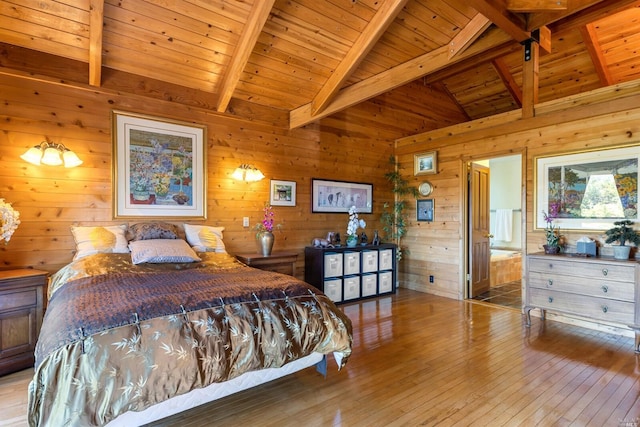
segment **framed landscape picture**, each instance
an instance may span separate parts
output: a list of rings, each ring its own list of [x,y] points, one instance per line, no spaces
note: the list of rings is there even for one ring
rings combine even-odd
[[[545,214],[552,218],[555,224],[562,229],[585,230],[605,230],[611,228],[614,221],[626,219],[636,221],[640,219],[638,212],[638,169],[640,161],[640,145],[630,146],[603,150],[572,153],[554,156],[538,157],[534,160],[535,182],[535,225],[537,229],[545,229]]]
[[[414,155],[414,174],[415,176],[427,174],[433,174],[437,173],[437,154],[436,150],[431,152],[428,152]]]
[[[140,217],[156,217],[202,219],[206,218],[206,194],[205,151],[206,127],[194,124],[117,111],[112,112],[113,163],[113,218]]]

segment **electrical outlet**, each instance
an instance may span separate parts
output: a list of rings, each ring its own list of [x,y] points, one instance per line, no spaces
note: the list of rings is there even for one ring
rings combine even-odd
[[[249,227],[249,217],[243,217],[243,227]]]
[[[432,275],[429,276],[429,281],[430,283],[434,283],[434,276]]]

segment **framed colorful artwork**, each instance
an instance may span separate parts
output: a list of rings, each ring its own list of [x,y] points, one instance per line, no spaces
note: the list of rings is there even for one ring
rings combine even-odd
[[[206,219],[206,159],[205,152],[206,130],[205,126],[113,110],[112,117],[113,160],[113,218],[142,217],[155,217],[201,219]]]

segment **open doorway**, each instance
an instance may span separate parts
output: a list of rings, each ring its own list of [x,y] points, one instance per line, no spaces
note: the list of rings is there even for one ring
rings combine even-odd
[[[467,297],[471,299],[513,308],[521,309],[522,301],[522,250],[523,246],[522,227],[523,212],[522,199],[522,155],[517,155],[498,157],[469,163],[468,213],[467,260],[468,282]]]

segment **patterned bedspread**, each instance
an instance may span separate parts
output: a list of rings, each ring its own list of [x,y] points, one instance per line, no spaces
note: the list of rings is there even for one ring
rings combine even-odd
[[[49,302],[36,350],[36,372],[29,389],[29,422],[31,426],[103,425],[126,411],[138,411],[176,395],[217,382],[223,382],[249,371],[282,366],[288,362],[315,352],[326,354],[334,352],[342,367],[351,353],[352,333],[350,320],[325,296],[315,288],[293,277],[249,268],[227,254],[201,253],[202,262],[180,264],[132,265],[128,254],[100,254],[83,258],[68,265],[52,277]]]

